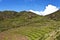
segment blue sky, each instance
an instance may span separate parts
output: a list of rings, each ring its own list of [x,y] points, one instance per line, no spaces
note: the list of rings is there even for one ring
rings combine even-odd
[[[60,0],[0,0],[0,11],[5,10],[12,10],[17,11],[30,10],[30,9],[33,10],[40,11],[44,10],[46,6],[50,4],[55,6],[59,8],[60,8]]]

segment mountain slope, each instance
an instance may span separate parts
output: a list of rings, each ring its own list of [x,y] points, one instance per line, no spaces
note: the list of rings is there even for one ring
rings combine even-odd
[[[51,14],[46,16],[47,17],[50,19],[58,21],[59,20],[60,22],[60,10],[57,11]]]
[[[27,25],[31,23],[33,23],[31,22],[36,20],[34,19],[41,16],[36,15],[35,13],[23,11],[21,12],[8,11],[3,11],[5,12],[1,12],[0,15],[0,31],[4,31],[12,28],[19,27],[22,25],[23,27],[23,25]],[[32,21],[32,19],[33,19],[33,20]]]
[[[60,17],[60,14],[59,13],[60,13],[60,11],[57,11],[57,12],[51,14],[46,16],[40,16],[35,14],[35,13],[32,13],[32,12],[26,12],[27,11],[17,12],[17,13],[16,12],[13,12],[13,14],[11,14],[11,15],[9,14],[10,12],[8,12],[5,14],[5,12],[4,13],[2,12],[3,14],[5,14],[4,16],[6,15],[7,17],[3,18],[3,16],[1,16],[0,18],[2,17],[3,19],[0,21],[0,40],[21,40],[21,37],[22,37],[22,40],[24,39],[24,40],[60,40],[59,36],[60,37],[60,20],[58,19]],[[59,21],[57,21],[54,19],[56,17],[57,20],[59,20]],[[51,16],[56,15],[54,17]],[[9,15],[11,16],[8,18]],[[0,15],[2,15],[1,13]],[[11,15],[13,15],[12,17]],[[6,20],[5,18],[7,18]],[[7,14],[8,14],[8,15]],[[15,15],[14,14],[15,14]],[[52,18],[51,17],[52,17]],[[26,38],[26,39],[25,39]]]

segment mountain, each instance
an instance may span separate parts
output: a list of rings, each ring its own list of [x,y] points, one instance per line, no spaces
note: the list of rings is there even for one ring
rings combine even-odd
[[[1,11],[0,14],[0,20],[7,19],[8,18],[12,18],[16,16],[17,14],[17,12],[13,11]]]
[[[19,12],[13,11],[0,11],[0,40],[60,40],[60,17],[59,19],[60,15],[60,10],[57,11],[51,14],[45,16],[41,16],[36,14],[32,12],[23,11]]]
[[[21,11],[21,12],[9,11],[2,11],[4,12],[0,12],[0,20],[4,19],[17,17],[21,16],[24,17],[22,16],[28,17],[32,17],[36,16],[36,14],[31,12]]]
[[[35,14],[35,13],[23,11],[19,12],[11,11],[2,11],[4,12],[0,12],[0,31],[9,30],[7,29],[18,27],[16,26],[20,27],[21,25],[25,25],[25,21],[26,23],[27,24],[32,21],[29,21],[33,18],[35,18],[39,16]]]
[[[60,10],[57,11],[51,14],[46,16],[47,17],[50,19],[58,21],[60,21]]]

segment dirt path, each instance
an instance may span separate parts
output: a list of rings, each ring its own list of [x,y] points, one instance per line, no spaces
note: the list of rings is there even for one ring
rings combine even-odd
[[[0,40],[28,40],[27,36],[24,36],[16,34],[12,34],[8,33],[10,34],[6,33],[2,32],[4,33],[0,33]]]

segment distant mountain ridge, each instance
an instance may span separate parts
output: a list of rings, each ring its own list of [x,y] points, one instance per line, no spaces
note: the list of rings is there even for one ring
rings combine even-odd
[[[13,11],[0,11],[0,20],[2,20],[8,18],[12,18],[20,16],[23,16],[31,18],[34,16],[40,16],[42,15],[38,15],[32,12],[28,11],[23,11],[19,12]],[[51,19],[58,20],[59,19],[60,20],[59,16],[60,18],[60,10],[57,11],[51,14],[44,16],[50,18]]]

